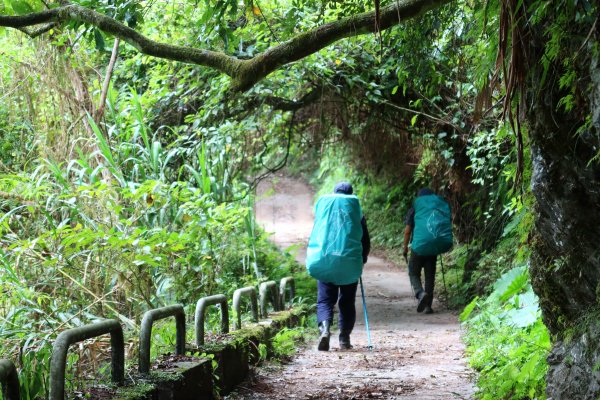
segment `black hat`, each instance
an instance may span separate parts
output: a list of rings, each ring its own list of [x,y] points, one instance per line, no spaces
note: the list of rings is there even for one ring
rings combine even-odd
[[[334,193],[344,194],[349,195],[353,194],[353,189],[351,184],[347,182],[340,182],[335,185],[334,189]]]
[[[422,196],[432,195],[435,193],[429,188],[421,188],[418,192],[417,196],[419,197]]]

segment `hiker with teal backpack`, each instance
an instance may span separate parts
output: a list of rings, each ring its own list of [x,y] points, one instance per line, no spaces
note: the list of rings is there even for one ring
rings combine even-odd
[[[449,205],[442,197],[437,195],[430,188],[422,188],[418,193],[412,207],[408,212],[405,218],[404,249],[404,258],[408,259],[408,245],[411,241],[411,253],[408,261],[408,270],[410,282],[414,293],[418,301],[417,312],[433,313],[432,306],[435,278],[437,256],[451,249],[453,243],[451,213]],[[421,282],[421,274],[424,270],[425,282],[424,289]]]
[[[321,196],[315,205],[315,221],[308,243],[306,264],[309,275],[317,280],[317,320],[320,332],[318,351],[329,351],[330,327],[333,321],[333,312],[336,302],[339,308],[338,325],[340,331],[339,338],[339,349],[352,349],[350,338],[356,319],[355,301],[358,283],[370,250],[370,238],[358,198],[353,194],[353,187],[348,183],[342,182],[335,185],[333,194]]]

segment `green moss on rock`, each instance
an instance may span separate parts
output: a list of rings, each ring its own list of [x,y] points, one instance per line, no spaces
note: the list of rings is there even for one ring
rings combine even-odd
[[[139,383],[134,386],[130,387],[119,388],[114,398],[116,400],[140,400],[151,399],[154,392],[156,388],[155,385],[148,383]]]

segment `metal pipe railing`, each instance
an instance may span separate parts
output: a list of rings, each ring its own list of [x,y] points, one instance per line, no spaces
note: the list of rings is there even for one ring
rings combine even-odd
[[[227,298],[222,294],[218,294],[216,295],[208,296],[200,299],[197,303],[195,311],[195,323],[196,345],[201,347],[204,343],[204,340],[205,330],[204,330],[205,314],[206,309],[211,305],[220,305],[221,313],[221,333],[229,333],[229,315]]]
[[[241,328],[241,303],[242,297],[249,297],[253,319],[253,322],[258,322],[259,317],[258,310],[258,305],[256,291],[255,287],[251,286],[246,287],[242,288],[236,290],[233,295],[233,308],[234,312],[233,329],[236,330]]]
[[[185,353],[185,314],[183,305],[179,304],[147,311],[144,315],[141,324],[139,340],[139,372],[143,374],[150,372],[150,359],[151,337],[153,323],[158,320],[170,317],[175,317],[176,323],[176,344],[175,355],[181,355]]]
[[[64,400],[65,374],[67,354],[70,345],[79,342],[105,334],[110,334],[111,340],[111,353],[112,381],[118,385],[124,385],[124,364],[125,360],[124,351],[124,344],[123,329],[117,320],[106,320],[104,321],[75,328],[64,331],[58,335],[54,344],[50,364],[50,400]]]

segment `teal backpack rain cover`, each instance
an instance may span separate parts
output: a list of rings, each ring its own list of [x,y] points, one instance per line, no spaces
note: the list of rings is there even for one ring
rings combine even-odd
[[[320,281],[337,285],[344,285],[353,283],[358,281],[362,274],[363,265],[362,258],[362,228],[361,224],[362,212],[358,198],[354,195],[332,194],[320,197],[315,207],[315,220],[308,244],[306,264],[309,275]]]
[[[435,195],[427,195],[417,197],[414,202],[415,218],[415,227],[413,232],[412,249],[416,254],[423,256],[431,256],[441,254],[451,249],[453,243],[451,213],[449,205],[442,197]]]

